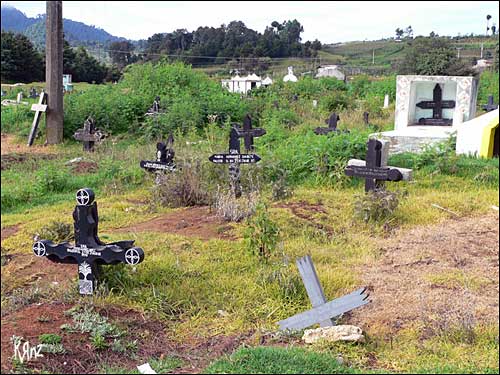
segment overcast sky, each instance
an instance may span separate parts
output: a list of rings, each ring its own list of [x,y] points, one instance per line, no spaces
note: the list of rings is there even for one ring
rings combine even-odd
[[[394,36],[394,30],[398,27],[405,28],[411,24],[415,35],[428,35],[432,30],[440,35],[475,34],[486,33],[486,15],[490,14],[494,18],[489,22],[498,24],[499,1],[375,1],[371,2],[355,1],[317,1],[257,2],[206,2],[158,1],[145,2],[125,1],[63,1],[63,17],[69,19],[100,27],[113,35],[130,39],[146,39],[155,33],[169,32],[182,27],[191,32],[200,26],[211,26],[216,27],[234,20],[242,20],[246,26],[262,33],[271,22],[297,19],[304,27],[302,41],[318,39],[323,43],[330,43],[359,40],[372,40]],[[45,1],[1,1],[1,5],[10,5],[20,10],[30,17],[45,13]]]

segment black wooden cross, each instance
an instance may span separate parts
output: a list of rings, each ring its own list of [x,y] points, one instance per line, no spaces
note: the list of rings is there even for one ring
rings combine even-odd
[[[363,111],[363,120],[365,125],[369,125],[369,112],[365,111],[364,113]]]
[[[498,104],[496,104],[494,103],[494,99],[493,95],[489,95],[488,98],[488,103],[482,106],[483,109],[488,112],[492,111],[498,108]]]
[[[329,118],[325,120],[325,123],[328,124],[328,127],[320,127],[316,128],[313,130],[315,134],[320,135],[326,135],[332,132],[339,132],[338,128],[337,130],[337,124],[339,120],[340,122],[340,118],[336,113],[332,113]],[[347,130],[343,132],[348,132]]]
[[[31,110],[35,111],[35,116],[33,121],[32,126],[28,139],[28,146],[32,146],[33,143],[36,135],[37,130],[41,117],[42,113],[45,113],[47,109],[47,95],[43,90],[40,94],[39,100],[38,104],[33,104],[31,108]]]
[[[236,127],[237,133],[238,131],[238,136],[244,138],[245,151],[249,152],[254,150],[254,137],[259,137],[265,135],[266,133],[265,129],[261,128],[252,128],[252,122],[251,118],[248,113],[243,120],[243,129]],[[237,126],[239,124],[232,124]]]
[[[433,114],[432,118],[420,118],[417,124],[424,125],[452,125],[452,119],[443,118],[442,113],[443,109],[448,109],[455,108],[455,101],[451,100],[442,101],[442,91],[441,87],[439,83],[437,83],[434,88],[433,93],[433,101],[422,101],[416,104],[417,107],[424,109],[433,109]]]
[[[161,171],[175,171],[176,167],[174,160],[175,153],[173,149],[174,138],[172,134],[170,134],[167,140],[167,143],[159,142],[157,144],[157,148],[156,161],[140,161],[140,167],[150,172]]]
[[[244,136],[234,127],[231,128],[229,143],[229,153],[225,154],[214,154],[209,157],[210,161],[216,164],[229,164],[230,187],[237,199],[242,195],[240,180],[240,164],[251,164],[259,162],[261,159],[257,154],[241,154],[240,137]],[[259,135],[253,134],[254,137]]]
[[[37,98],[38,96],[38,92],[37,94],[36,88],[32,87],[31,88],[29,92],[29,97],[32,98]]]
[[[386,161],[385,150],[383,150],[383,144],[381,141],[374,139],[369,139],[367,146],[366,162],[365,165],[353,165],[351,160],[345,170],[345,175],[353,177],[362,177],[366,179],[365,186],[365,191],[367,192],[382,189],[385,181],[398,181],[403,180],[403,175],[402,171],[406,172],[411,170],[405,170],[393,167],[386,167]]]
[[[146,115],[156,115],[160,113],[160,97],[158,96],[156,96],[154,101],[152,105],[147,111]]]
[[[94,151],[94,146],[95,142],[102,140],[105,136],[105,134],[99,130],[95,128],[95,121],[90,115],[85,121],[82,129],[79,129],[74,133],[74,137],[76,140],[83,141],[83,150],[89,152]]]
[[[106,244],[98,238],[98,217],[97,204],[94,200],[94,193],[91,189],[85,188],[77,191],[76,196],[77,204],[73,212],[75,241],[75,246],[71,245],[67,242],[56,244],[48,240],[40,240],[34,243],[32,248],[35,255],[41,257],[46,257],[54,263],[78,264],[79,278],[79,294],[92,294],[96,288],[99,275],[99,266],[103,264],[114,264],[123,263],[131,265],[136,265],[144,260],[144,253],[141,248],[133,246],[134,240],[119,241]]]

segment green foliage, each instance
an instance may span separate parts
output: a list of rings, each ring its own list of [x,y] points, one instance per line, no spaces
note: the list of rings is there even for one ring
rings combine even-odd
[[[327,112],[338,112],[351,107],[351,101],[347,94],[343,92],[339,91],[333,91],[326,95],[321,98],[319,102],[320,104],[320,108]]]
[[[37,233],[38,237],[42,239],[49,240],[58,243],[58,242],[69,241],[73,239],[74,237],[73,229],[72,225],[59,221],[52,221],[52,222],[43,226]]]
[[[1,78],[2,82],[29,82],[42,80],[44,75],[45,68],[42,60],[42,56],[34,49],[33,45],[27,37],[21,34],[15,34],[11,32],[6,32],[2,30],[1,35]]]
[[[406,54],[399,68],[400,74],[437,75],[457,75],[464,76],[473,74],[471,69],[465,66],[465,62],[461,62],[456,56],[456,52],[452,46],[451,42],[448,38],[434,37],[418,37],[411,41],[411,46],[407,50]]]
[[[245,241],[247,245],[247,249],[253,254],[258,256],[262,261],[268,261],[274,252],[278,243],[280,236],[280,230],[276,223],[269,218],[269,214],[265,205],[261,203],[257,205],[255,215],[248,219],[247,227],[244,234]]]
[[[179,358],[172,356],[164,356],[166,357],[155,359],[157,358],[151,358],[148,362],[150,365],[157,373],[162,374],[171,372],[177,368],[181,367],[184,362]]]
[[[65,329],[71,332],[89,333],[97,345],[103,345],[103,340],[107,337],[117,337],[123,334],[116,326],[108,322],[108,318],[102,316],[90,306],[76,306],[64,313],[72,316],[73,320],[72,324],[65,325],[61,326],[61,329]]]
[[[379,189],[381,190],[371,191],[365,194],[358,194],[355,196],[354,207],[354,216],[366,222],[378,222],[385,221],[391,217],[399,204],[399,193]]]
[[[87,116],[92,115],[96,121],[97,126],[113,134],[128,132],[143,134],[150,138],[159,138],[172,131],[179,130],[186,132],[195,129],[202,129],[208,122],[208,115],[224,114],[234,121],[240,121],[248,110],[248,105],[240,100],[239,95],[232,94],[202,73],[195,71],[181,63],[168,64],[165,60],[155,65],[151,63],[131,65],[126,68],[122,79],[117,85],[95,86],[82,93],[65,96],[65,136],[70,137],[77,128],[81,126]],[[156,95],[160,96],[162,108],[166,109],[166,114],[144,122],[144,115],[152,103]]]
[[[40,343],[45,344],[60,344],[62,341],[62,337],[56,334],[41,334],[39,337],[39,339]]]
[[[91,336],[91,341],[92,347],[96,350],[103,350],[107,348],[109,346],[105,339],[102,335],[98,333],[96,334],[92,333]]]
[[[499,73],[497,69],[497,71],[485,70],[480,76],[477,101],[478,105],[486,104],[488,100],[488,95],[493,95],[495,103],[499,103]]]
[[[318,353],[301,348],[261,347],[253,348],[242,348],[238,350],[230,356],[216,361],[204,370],[204,373],[211,374],[223,373],[230,374],[255,374],[259,373],[272,374],[334,374],[361,373],[361,371],[339,364],[337,360],[329,354]]]

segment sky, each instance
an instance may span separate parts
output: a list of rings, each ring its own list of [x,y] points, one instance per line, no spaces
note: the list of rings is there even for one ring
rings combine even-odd
[[[440,35],[477,34],[484,34],[486,30],[486,15],[491,14],[490,25],[494,23],[498,25],[499,1],[290,1],[285,2],[271,1],[260,2],[242,1],[223,2],[155,1],[63,1],[63,17],[101,28],[113,35],[135,40],[146,39],[156,33],[169,32],[181,28],[193,31],[200,26],[211,26],[216,27],[234,20],[241,20],[248,27],[262,33],[266,27],[274,21],[280,22],[296,19],[303,25],[302,41],[318,39],[323,43],[334,43],[359,40],[374,40],[395,36],[395,30],[398,26],[403,29],[411,25],[415,35],[428,35],[432,30]],[[10,5],[20,10],[30,17],[45,13],[45,1],[1,1],[2,6]]]

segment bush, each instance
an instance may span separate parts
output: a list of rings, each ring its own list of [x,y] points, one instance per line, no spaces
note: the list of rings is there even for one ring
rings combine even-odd
[[[153,189],[153,203],[158,203],[163,206],[174,207],[184,207],[209,204],[210,202],[206,184],[204,180],[201,164],[199,161],[192,164],[186,164],[179,170],[158,176],[157,184]]]
[[[269,217],[267,207],[263,204],[259,204],[256,209],[256,213],[252,218],[248,220],[248,226],[246,230],[244,236],[247,248],[251,253],[258,256],[261,260],[268,261],[275,249],[279,239],[279,228]]]
[[[72,225],[58,221],[55,221],[43,226],[36,234],[40,239],[49,240],[57,243],[74,239],[74,234]]]
[[[233,192],[229,190],[218,189],[216,194],[215,203],[216,214],[224,220],[227,221],[238,222],[254,214],[258,203],[258,193],[256,192],[245,193],[238,199],[236,199]]]
[[[387,219],[393,214],[399,203],[399,193],[388,191],[381,189],[382,190],[371,191],[365,194],[359,194],[355,196],[354,209],[354,216],[366,222],[379,222]]]

